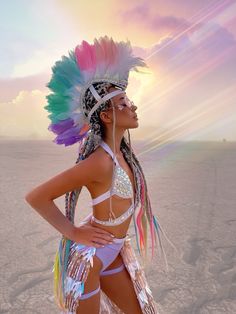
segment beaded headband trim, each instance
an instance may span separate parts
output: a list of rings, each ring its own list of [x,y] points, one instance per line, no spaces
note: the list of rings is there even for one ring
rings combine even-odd
[[[103,97],[100,97],[93,86],[92,84],[89,88],[93,95],[97,101],[96,105],[93,107],[89,113],[88,117],[88,121],[90,121],[92,114],[97,110],[100,105],[109,99],[119,94],[124,92],[125,91],[121,90],[114,91],[108,94]]]

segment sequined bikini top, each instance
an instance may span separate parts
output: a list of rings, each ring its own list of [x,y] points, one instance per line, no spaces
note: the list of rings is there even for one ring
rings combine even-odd
[[[102,141],[100,145],[104,148],[104,150],[108,152],[115,162],[114,179],[114,183],[113,187],[104,193],[93,199],[92,200],[92,204],[95,205],[101,202],[110,197],[110,191],[111,189],[111,195],[117,195],[123,198],[132,198],[133,196],[133,189],[132,184],[128,175],[125,171],[119,164],[118,160],[117,159],[108,145],[103,141]]]
[[[117,159],[108,145],[103,141],[102,141],[100,145],[104,148],[104,150],[108,152],[115,162],[114,178],[114,182],[113,187],[104,193],[93,199],[92,200],[92,204],[95,205],[101,202],[110,197],[110,192],[112,196],[113,194],[120,196],[118,197],[127,198],[132,198],[132,203],[125,213],[114,219],[105,221],[104,220],[100,220],[96,218],[92,215],[92,220],[102,225],[106,225],[109,226],[121,224],[124,221],[131,215],[133,214],[134,210],[133,193],[133,189],[132,184],[128,175],[125,171],[119,164],[119,163]]]

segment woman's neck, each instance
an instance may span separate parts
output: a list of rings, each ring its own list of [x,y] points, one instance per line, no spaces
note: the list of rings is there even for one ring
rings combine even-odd
[[[109,146],[113,153],[115,152],[115,154],[119,156],[119,155],[121,156],[122,154],[121,149],[120,151],[122,137],[118,139],[116,136],[115,143],[115,150],[114,148],[114,144],[112,138],[109,138],[107,137],[103,139],[103,143],[104,142]]]

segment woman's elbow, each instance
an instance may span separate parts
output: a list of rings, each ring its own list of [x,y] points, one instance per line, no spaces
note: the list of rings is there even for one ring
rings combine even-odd
[[[43,200],[41,199],[43,199],[41,194],[37,192],[36,188],[35,190],[33,190],[29,192],[25,195],[25,198],[26,202],[32,206],[33,206],[37,204]]]
[[[27,203],[31,205],[35,202],[35,197],[34,193],[30,192],[28,192],[25,196],[24,198]]]

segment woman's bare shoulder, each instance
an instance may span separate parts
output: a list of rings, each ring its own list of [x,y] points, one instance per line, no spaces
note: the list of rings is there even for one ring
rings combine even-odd
[[[38,186],[28,193],[26,197],[29,199],[34,199],[36,200],[42,197],[52,200],[59,197],[67,192],[77,189],[83,186],[88,186],[94,182],[99,182],[103,176],[104,176],[110,171],[111,167],[111,161],[105,152],[98,148],[87,157],[68,169],[58,174],[47,181]]]
[[[97,170],[99,171],[97,172],[106,171],[104,172],[110,171],[112,165],[112,161],[111,158],[108,153],[105,152],[103,148],[99,147],[89,155],[88,160],[89,158],[89,163],[92,163],[95,167],[96,168],[101,168]]]

